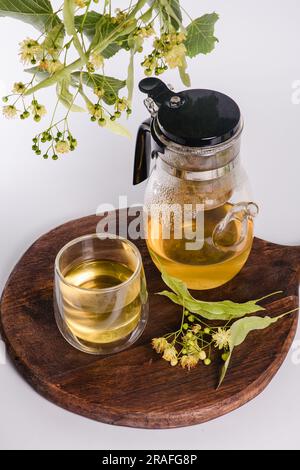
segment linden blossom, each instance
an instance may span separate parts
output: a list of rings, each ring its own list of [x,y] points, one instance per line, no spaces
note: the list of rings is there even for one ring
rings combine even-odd
[[[137,457],[132,457],[120,456],[120,457],[109,454],[108,456],[103,457],[102,462],[103,465],[126,465],[130,467],[130,468],[134,467],[135,463],[136,463]]]
[[[168,68],[178,68],[181,79],[185,86],[190,86],[190,78],[187,72],[187,57],[192,58],[201,54],[206,54],[214,49],[217,39],[214,35],[214,27],[219,15],[215,13],[206,14],[192,20],[180,5],[180,1],[155,0],[150,2],[146,0],[119,2],[121,8],[114,8],[118,2],[92,0],[70,0],[63,2],[63,8],[57,9],[57,2],[49,0],[24,1],[20,0],[0,0],[0,16],[14,18],[31,24],[38,32],[20,42],[19,57],[30,79],[25,83],[17,82],[9,95],[3,97],[3,101],[8,105],[3,107],[3,115],[7,118],[19,117],[23,121],[31,116],[35,122],[40,122],[45,110],[43,106],[31,108],[31,103],[26,101],[29,96],[35,96],[34,100],[39,100],[38,92],[42,89],[52,86],[56,91],[56,97],[48,124],[33,137],[32,151],[43,158],[55,160],[76,148],[70,127],[69,116],[71,112],[86,112],[91,121],[119,135],[130,136],[129,130],[117,121],[123,114],[130,115],[132,111],[131,106],[134,87],[134,56],[141,54],[147,44],[152,44],[151,53],[138,60],[142,65],[146,76],[163,74]],[[128,52],[128,62],[127,75],[116,78],[106,74],[110,57]],[[127,92],[125,97],[119,94],[126,86]]]

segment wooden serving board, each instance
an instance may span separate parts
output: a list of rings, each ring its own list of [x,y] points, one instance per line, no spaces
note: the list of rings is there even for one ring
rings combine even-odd
[[[72,347],[63,339],[56,325],[53,310],[53,271],[55,256],[62,246],[75,237],[95,232],[100,216],[90,216],[69,222],[49,232],[34,243],[17,264],[8,281],[2,297],[1,310],[1,332],[11,358],[26,380],[42,395],[56,404],[72,412],[106,423],[145,428],[171,428],[201,423],[225,414],[239,407],[259,394],[268,384],[281,365],[291,345],[296,331],[298,313],[288,316],[265,331],[252,332],[243,344],[235,350],[229,370],[222,387],[216,391],[221,362],[216,359],[209,368],[201,365],[189,372],[179,367],[172,368],[153,351],[150,344],[152,338],[176,329],[180,319],[181,309],[166,298],[154,294],[164,288],[160,274],[151,261],[144,240],[135,242],[142,254],[150,296],[150,318],[144,334],[131,348],[113,356],[99,357],[82,353]],[[256,238],[249,260],[239,275],[221,288],[208,291],[194,292],[195,296],[207,300],[231,299],[235,301],[244,301],[260,297],[276,290],[283,290],[284,294],[275,298],[268,306],[267,312],[270,316],[298,307],[298,291],[300,260],[300,247],[279,246]]]

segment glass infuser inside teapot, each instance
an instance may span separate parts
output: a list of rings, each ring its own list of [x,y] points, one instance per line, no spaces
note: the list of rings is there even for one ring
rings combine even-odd
[[[257,205],[249,200],[249,188],[246,175],[240,164],[240,143],[243,124],[239,107],[230,97],[212,90],[193,89],[175,93],[157,78],[146,78],[139,83],[140,90],[148,95],[144,103],[152,116],[140,126],[137,137],[134,174],[134,184],[140,183],[149,177],[145,195],[146,227],[146,240],[150,254],[157,267],[172,276],[181,279],[190,289],[208,289],[222,285],[235,276],[245,264],[251,249],[253,238],[253,219],[258,211]],[[154,164],[150,173],[151,160]]]

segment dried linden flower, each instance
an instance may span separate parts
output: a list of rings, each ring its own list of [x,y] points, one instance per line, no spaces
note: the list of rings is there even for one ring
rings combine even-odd
[[[182,44],[177,44],[173,46],[171,50],[164,54],[165,59],[167,63],[171,69],[183,66],[185,62],[186,47]]]
[[[166,348],[170,346],[167,340],[163,337],[159,338],[154,338],[152,341],[152,346],[157,353],[159,353],[159,354],[164,352]]]
[[[47,111],[45,106],[38,103],[35,103],[30,106],[30,110],[32,113],[34,117],[38,117],[40,118],[44,116],[47,112]]]
[[[98,119],[103,117],[103,108],[99,105],[101,104],[88,104],[87,107],[89,112],[92,116],[93,118]]]
[[[197,324],[196,324],[192,326],[192,329],[193,333],[197,334],[198,333],[201,331],[201,325]]]
[[[94,53],[92,54],[91,54],[89,62],[94,68],[96,70],[102,67],[104,63],[104,57],[99,53]]]
[[[185,41],[186,39],[186,35],[184,33],[180,32],[176,34],[175,37],[175,41],[180,42],[180,43]]]
[[[187,368],[189,370],[197,365],[199,361],[199,355],[185,355],[181,357],[180,362],[180,363],[183,368]]]
[[[163,359],[171,363],[174,363],[177,359],[177,352],[174,346],[168,345],[169,346],[165,349],[162,358],[163,356]]]
[[[115,11],[116,17],[112,18],[112,22],[118,24],[119,24],[125,21],[127,17],[127,13],[122,11],[120,10],[122,9],[117,8]]]
[[[44,58],[39,62],[38,67],[39,69],[43,71],[48,71],[49,65],[49,60],[48,60]]]
[[[148,77],[153,74],[158,75],[162,74],[168,67],[172,68],[185,66],[185,62],[186,48],[184,44],[186,37],[183,33],[163,33],[161,36],[154,39],[152,52],[144,58],[142,65],[145,69],[145,73]]]
[[[149,27],[143,27],[138,29],[137,31],[137,35],[141,37],[142,39],[151,37],[151,36],[155,34],[155,32],[152,26],[147,26]]]
[[[55,148],[56,152],[61,154],[68,153],[70,150],[70,145],[68,141],[63,140],[58,142],[57,141]]]
[[[97,97],[102,98],[104,96],[105,92],[104,88],[100,86],[96,86],[93,91],[94,91],[94,93]]]
[[[14,105],[3,106],[3,111],[2,111],[4,116],[9,119],[15,118],[17,115],[17,110]]]
[[[86,1],[84,0],[74,0],[75,5],[80,8],[82,8],[86,7]]]
[[[22,94],[25,90],[25,85],[21,82],[18,82],[14,83],[12,91],[17,94]]]
[[[36,114],[40,116],[40,117],[44,116],[47,112],[46,107],[43,105],[38,104],[36,107]]]
[[[28,38],[18,44],[20,45],[20,51],[19,53],[21,61],[25,64],[31,63],[35,61],[42,56],[42,48],[36,40]]]
[[[55,59],[48,61],[48,66],[46,70],[51,74],[53,74],[58,71],[62,69],[65,66],[58,60]]]
[[[230,335],[230,330],[226,330],[222,328],[218,328],[218,331],[212,335],[212,338],[215,343],[215,346],[219,348],[220,350],[223,349],[229,345]]]
[[[128,102],[126,98],[124,97],[122,98],[118,98],[115,104],[115,109],[120,112],[125,110],[127,108],[128,104]]]

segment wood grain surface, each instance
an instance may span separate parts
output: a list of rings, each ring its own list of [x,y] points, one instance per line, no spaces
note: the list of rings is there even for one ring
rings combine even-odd
[[[164,288],[159,272],[151,261],[144,240],[134,241],[142,253],[150,297],[150,315],[149,322],[142,337],[129,349],[112,356],[98,357],[82,353],[70,346],[63,338],[57,328],[53,311],[53,274],[55,257],[60,248],[75,237],[95,232],[100,216],[88,216],[65,224],[44,235],[31,246],[18,263],[10,276],[2,296],[1,307],[1,332],[11,358],[23,376],[39,393],[56,404],[68,410],[92,419],[111,424],[145,428],[170,428],[191,425],[207,421],[234,410],[255,397],[266,387],[283,362],[290,347],[296,331],[298,314],[294,314],[273,325],[266,331],[252,332],[244,344],[235,349],[229,371],[221,388],[216,391],[221,362],[217,358],[209,368],[201,365],[190,372],[179,367],[172,368],[153,351],[150,345],[150,339],[177,328],[182,310],[166,298],[154,294]],[[249,260],[239,275],[221,288],[193,293],[196,297],[206,300],[224,300],[244,301],[260,297],[275,290],[283,290],[284,294],[275,298],[267,307],[267,315],[277,315],[298,306],[298,294],[300,259],[300,247],[286,247],[255,239]]]

